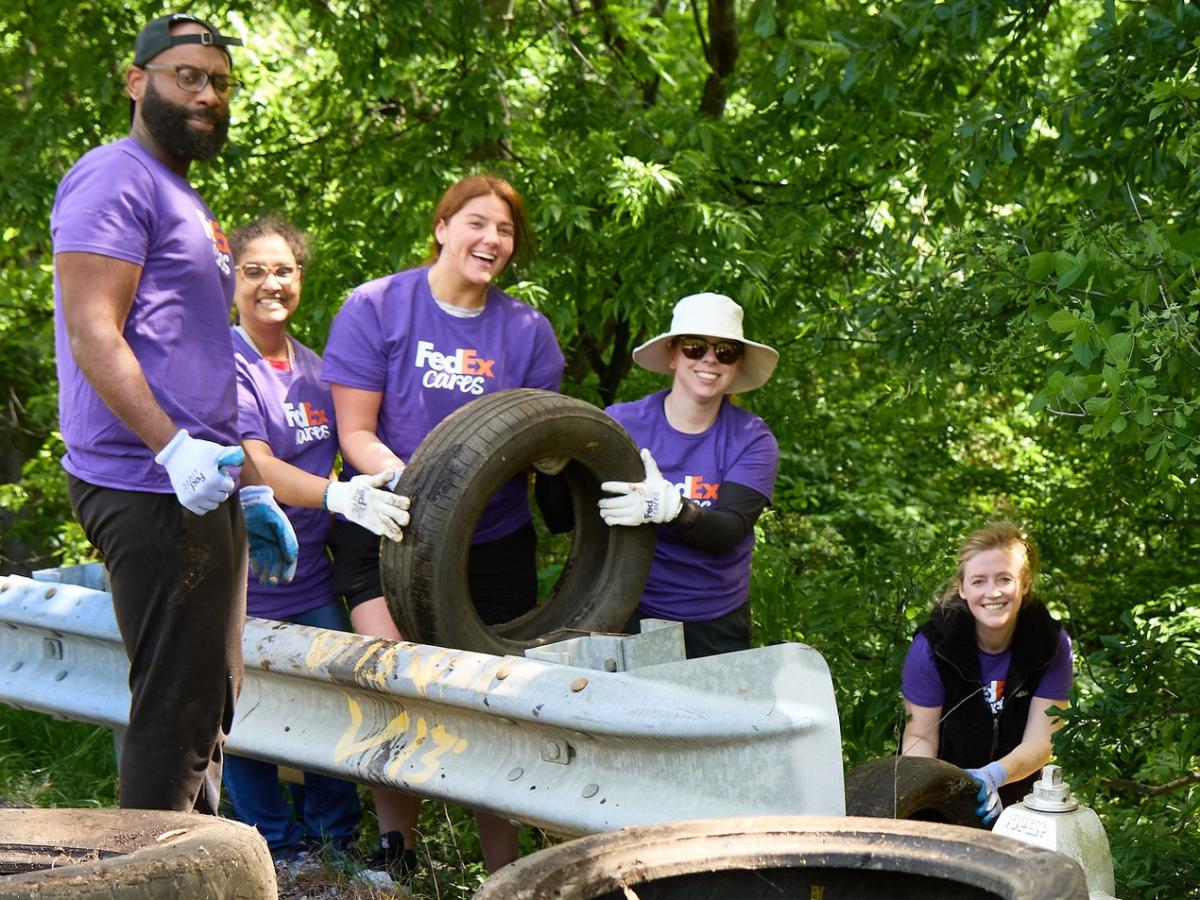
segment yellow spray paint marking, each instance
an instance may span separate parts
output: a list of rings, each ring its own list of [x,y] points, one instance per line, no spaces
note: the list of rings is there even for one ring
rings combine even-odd
[[[393,738],[405,735],[412,725],[415,732],[414,737],[399,751],[389,758],[385,770],[388,779],[399,780],[400,770],[412,760],[417,768],[407,779],[410,783],[421,783],[429,779],[439,768],[441,758],[448,753],[459,755],[467,749],[470,742],[451,733],[440,723],[431,730],[424,717],[418,716],[413,722],[406,711],[390,720],[384,728],[364,739],[356,739],[364,718],[361,706],[353,697],[346,696],[350,721],[349,726],[338,741],[334,751],[335,762],[340,763],[352,755],[372,750]],[[432,740],[432,747],[424,747],[428,738]]]
[[[434,728],[431,736],[435,747],[421,756],[423,768],[409,775],[409,781],[416,783],[422,783],[432,777],[440,766],[441,758],[448,753],[458,755],[464,752],[469,745],[468,741],[451,733],[440,724]]]
[[[338,741],[334,751],[334,760],[340,763],[353,754],[364,752],[375,748],[387,741],[405,734],[408,730],[410,721],[406,711],[391,720],[378,732],[362,740],[355,739],[364,720],[361,706],[354,698],[346,695],[350,724]]]
[[[396,668],[396,657],[404,645],[400,644],[394,644],[387,646],[380,652],[380,642],[372,643],[355,664],[355,671],[356,679],[374,689],[381,690],[386,687],[387,675]]]
[[[316,637],[310,645],[305,658],[305,665],[311,671],[322,666],[348,646],[356,642],[356,637],[329,632]]]
[[[440,664],[444,658],[454,651],[444,650],[426,656],[415,652],[411,657],[407,669],[407,674],[420,694],[425,697],[428,688],[441,674]]]

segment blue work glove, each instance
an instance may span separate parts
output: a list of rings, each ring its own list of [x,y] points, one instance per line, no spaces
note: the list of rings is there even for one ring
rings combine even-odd
[[[209,441],[191,438],[187,430],[181,428],[155,457],[155,461],[166,469],[175,494],[182,505],[196,515],[202,515],[216,508],[230,496],[235,488],[235,483],[229,472],[230,468],[243,465],[244,453],[240,446],[223,446]]]
[[[996,760],[982,768],[966,769],[966,773],[981,785],[976,799],[979,803],[976,813],[985,825],[990,825],[999,815],[1003,807],[998,791],[1007,781],[1007,774],[1003,766]]]
[[[242,487],[239,492],[247,533],[250,572],[263,584],[272,585],[290,582],[296,571],[298,552],[298,543],[293,527],[275,500],[271,488],[264,485]]]

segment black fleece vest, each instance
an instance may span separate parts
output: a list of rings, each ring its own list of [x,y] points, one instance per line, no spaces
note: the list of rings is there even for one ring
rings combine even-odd
[[[937,606],[929,622],[917,629],[928,640],[945,691],[938,757],[963,768],[979,768],[1006,755],[1021,743],[1033,696],[1058,647],[1061,626],[1052,619],[1041,602],[1026,603],[1019,614],[1012,644],[1012,653],[1004,690],[1002,712],[994,715],[983,694],[974,619],[963,605]],[[1000,791],[1003,802],[1009,804],[1023,799],[1040,773],[1035,773],[1020,781],[1006,785]]]

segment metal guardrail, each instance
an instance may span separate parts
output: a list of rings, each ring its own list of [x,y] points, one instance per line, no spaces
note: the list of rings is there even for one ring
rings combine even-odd
[[[784,644],[721,656],[620,670],[592,669],[529,658],[502,657],[378,639],[252,618],[244,629],[245,681],[228,747],[234,753],[478,808],[566,835],[697,818],[776,814],[845,814],[839,723],[828,668],[818,652],[802,644]],[[128,723],[128,666],[107,593],[76,584],[44,582],[13,575],[0,577],[0,702],[120,729]],[[52,569],[49,576],[85,583],[99,573]],[[576,647],[567,660],[588,656]],[[554,657],[553,645],[538,652]]]

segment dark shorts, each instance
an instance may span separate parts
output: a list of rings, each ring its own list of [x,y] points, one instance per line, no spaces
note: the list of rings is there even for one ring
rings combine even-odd
[[[748,600],[734,610],[713,620],[683,623],[686,658],[691,659],[750,649],[750,601]],[[639,621],[644,615],[639,611],[626,623],[625,633],[639,633]]]
[[[468,580],[471,596],[481,620],[488,625],[509,621],[534,607],[537,599],[536,532],[531,522],[511,534],[495,540],[471,545],[468,563]],[[360,526],[337,518],[331,530],[329,544],[333,557],[334,591],[345,599],[350,609],[363,602],[383,595],[379,565],[380,538]]]

